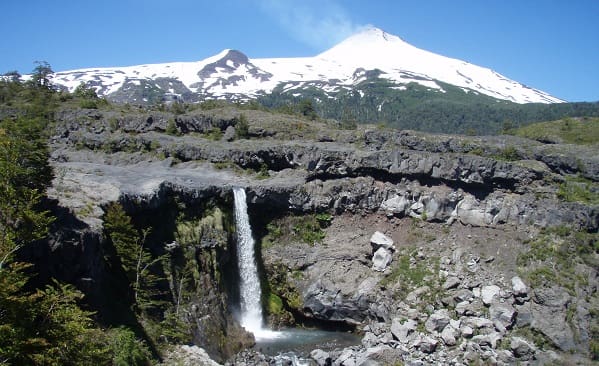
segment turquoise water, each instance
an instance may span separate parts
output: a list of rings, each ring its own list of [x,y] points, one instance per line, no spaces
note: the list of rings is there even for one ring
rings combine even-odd
[[[338,348],[343,348],[354,345],[360,344],[361,338],[354,334],[347,332],[339,332],[297,328],[278,331],[271,331],[267,337],[256,337],[256,344],[255,349],[267,355],[274,356],[283,353],[292,352],[300,357],[308,357],[311,350],[318,349],[329,351]]]

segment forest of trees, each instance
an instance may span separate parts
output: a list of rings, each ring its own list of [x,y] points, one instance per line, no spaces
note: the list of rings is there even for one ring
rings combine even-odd
[[[515,128],[538,122],[555,120],[567,117],[599,117],[599,103],[518,104],[499,100],[480,94],[466,93],[457,87],[439,82],[445,92],[439,92],[414,83],[408,84],[405,90],[397,90],[389,80],[377,78],[371,78],[359,84],[352,90],[341,90],[334,94],[334,99],[327,96],[323,90],[316,87],[301,89],[294,88],[292,93],[276,88],[273,92],[258,99],[259,103],[269,108],[283,111],[296,109],[308,100],[312,101],[312,111],[322,118],[332,118],[346,124],[366,123],[381,124],[389,127],[439,133],[483,134],[487,135],[503,133],[507,125]]]
[[[152,355],[133,327],[103,327],[96,321],[94,313],[84,308],[83,294],[72,286],[51,278],[46,284],[40,281],[35,264],[24,261],[22,253],[36,245],[44,245],[54,218],[51,212],[51,204],[46,196],[46,189],[51,183],[53,173],[48,161],[47,135],[53,124],[53,115],[59,102],[74,98],[81,103],[103,103],[93,92],[81,87],[74,95],[54,90],[49,80],[52,69],[46,62],[39,62],[34,70],[30,80],[22,82],[17,72],[7,73],[0,81],[0,106],[3,110],[0,122],[0,365],[148,365]],[[131,225],[127,220],[123,225]]]

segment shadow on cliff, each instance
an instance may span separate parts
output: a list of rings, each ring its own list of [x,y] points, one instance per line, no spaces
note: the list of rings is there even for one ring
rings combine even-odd
[[[85,295],[81,306],[86,310],[93,311],[95,320],[103,327],[113,327],[126,326],[135,332],[138,337],[147,340],[155,356],[159,357],[157,350],[139,322],[133,310],[134,301],[124,272],[114,260],[116,254],[113,246],[105,241],[101,233],[93,230],[84,222],[80,220],[68,209],[61,206],[54,200],[46,200],[45,207],[56,218],[49,229],[48,237],[23,248],[19,255],[19,260],[33,263],[36,274],[31,284],[32,287],[39,288],[50,284],[53,279],[73,285]]]

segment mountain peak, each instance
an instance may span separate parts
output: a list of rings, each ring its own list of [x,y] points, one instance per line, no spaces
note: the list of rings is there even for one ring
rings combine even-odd
[[[408,44],[404,39],[395,35],[388,33],[381,29],[371,25],[363,27],[340,43],[363,43],[367,42],[374,43],[385,43],[389,42],[391,43]]]
[[[359,29],[359,30],[349,37],[350,38],[356,37],[365,38],[369,38],[373,40],[381,39],[387,41],[390,35],[383,30],[372,25],[368,25]]]
[[[326,59],[349,59],[357,57],[361,60],[368,59],[376,60],[388,53],[391,48],[399,52],[403,50],[413,49],[416,48],[399,37],[388,33],[381,29],[373,26],[368,26],[363,28],[328,50],[317,56]]]
[[[75,70],[55,74],[54,82],[73,90],[83,81],[101,87],[101,95],[106,96],[145,82],[174,94],[176,88],[163,84],[165,79],[172,83],[181,82],[186,89],[175,93],[195,95],[197,99],[216,98],[249,99],[270,93],[277,88],[291,93],[313,85],[322,89],[333,98],[335,93],[359,85],[364,79],[375,78],[386,79],[395,84],[392,89],[405,90],[405,85],[412,83],[418,84],[430,90],[445,92],[443,83],[455,86],[467,93],[485,94],[495,98],[522,103],[532,102],[553,103],[561,101],[545,93],[527,87],[486,68],[477,66],[464,61],[443,56],[415,47],[399,37],[373,26],[366,26],[328,50],[314,57],[263,59],[250,59],[240,51],[228,49],[206,59],[190,63],[176,63],[130,66],[132,67]]]

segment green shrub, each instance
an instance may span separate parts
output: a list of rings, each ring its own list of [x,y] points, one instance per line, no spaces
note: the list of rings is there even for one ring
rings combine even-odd
[[[92,99],[83,99],[79,101],[79,106],[84,109],[96,109],[98,108],[98,104],[96,100]]]
[[[262,163],[258,172],[257,177],[259,179],[266,179],[270,177],[268,166],[266,163]]]
[[[170,104],[170,111],[175,114],[178,115],[184,114],[186,111],[186,104],[177,102]]]
[[[592,360],[598,361],[599,359],[599,340],[594,339],[590,341],[589,348]]]
[[[282,244],[289,243],[299,240],[312,246],[316,243],[320,243],[325,238],[326,234],[322,229],[328,225],[329,219],[328,214],[321,214],[320,219],[314,214],[309,215],[295,216],[289,216],[281,218],[267,224],[266,228],[268,232],[262,239],[262,247],[265,248],[280,243]]]
[[[319,224],[321,228],[325,228],[331,225],[332,217],[329,213],[318,213],[320,214],[316,214],[315,217]]]
[[[515,161],[520,160],[520,155],[518,151],[515,147],[511,146],[508,146],[503,149],[497,154],[494,157],[499,160],[510,161]]]
[[[273,293],[269,293],[268,297],[267,306],[267,310],[269,314],[273,314],[276,315],[280,314],[284,311],[283,302],[281,298],[275,294]]]
[[[205,135],[206,138],[213,141],[220,141],[222,138],[223,134],[220,128],[216,127],[214,127],[210,129]]]
[[[249,125],[247,119],[247,118],[242,112],[236,119],[235,130],[236,138],[239,139],[245,139],[249,137]]]
[[[273,239],[277,239],[281,237],[283,235],[282,228],[279,226],[273,223],[268,223],[270,224],[267,224],[268,235],[270,235]]]
[[[112,356],[112,365],[117,366],[143,366],[150,365],[150,361],[152,357],[147,345],[143,341],[139,340],[131,330],[127,328],[122,327],[120,328],[116,328],[109,331],[110,345],[110,349]]]
[[[119,122],[117,118],[116,117],[112,117],[108,119],[109,127],[109,128],[111,132],[117,131],[119,128]]]
[[[175,120],[171,118],[167,122],[165,133],[169,134],[174,136],[179,134],[179,131],[176,124]]]
[[[484,156],[485,154],[484,150],[480,147],[475,147],[468,151],[467,152],[467,153],[479,156]]]
[[[302,216],[300,220],[293,227],[293,233],[298,237],[304,242],[312,246],[316,243],[320,243],[325,238],[326,234],[322,229],[319,221],[317,220],[315,215],[311,215],[307,216]]]

